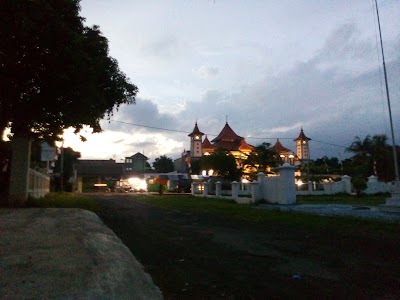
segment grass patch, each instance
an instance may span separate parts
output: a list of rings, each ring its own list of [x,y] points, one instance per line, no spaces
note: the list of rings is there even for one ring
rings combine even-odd
[[[386,235],[391,234],[397,236],[400,229],[400,224],[374,220],[368,220],[350,217],[321,216],[297,212],[285,212],[260,209],[254,209],[255,205],[245,204],[237,204],[233,201],[224,199],[207,198],[188,196],[161,196],[144,195],[132,197],[132,200],[148,204],[153,206],[187,212],[217,215],[221,217],[236,219],[258,223],[271,223],[283,225],[282,229],[286,225],[307,227],[311,230],[324,230],[325,229],[356,233],[361,235],[374,233],[378,236],[384,234]]]
[[[273,223],[283,226],[297,226],[319,231],[324,230],[332,230],[360,235],[391,236],[397,238],[400,228],[400,224],[374,220],[367,220],[349,217],[341,217],[321,216],[296,212],[285,212],[260,209],[255,209],[253,204],[238,204],[232,200],[212,198],[195,197],[188,195],[162,195],[164,196],[142,194],[130,197],[130,201],[135,201],[161,208],[194,213],[215,215],[216,216],[234,220],[239,220],[261,224]],[[35,207],[80,208],[93,211],[97,213],[101,211],[106,214],[108,212],[101,209],[94,198],[90,197],[85,197],[84,194],[64,193],[50,193],[46,197],[39,199],[28,199],[28,206]],[[302,204],[319,203],[353,204],[362,205],[377,205],[383,203],[386,196],[370,196],[359,198],[352,197],[347,195],[333,196],[302,196],[297,198]]]
[[[44,207],[49,208],[47,207],[56,208],[80,208],[88,210],[95,211],[98,207],[96,201],[81,194],[68,193],[65,192],[61,193],[51,193],[47,194],[44,198],[37,199],[33,198],[28,198],[27,206],[32,207]]]
[[[340,194],[336,195],[329,195],[315,196],[297,195],[297,204],[346,204],[350,205],[373,206],[377,206],[385,203],[386,198],[388,198],[391,196],[388,194],[372,195],[363,195],[359,197],[351,195],[345,194]]]

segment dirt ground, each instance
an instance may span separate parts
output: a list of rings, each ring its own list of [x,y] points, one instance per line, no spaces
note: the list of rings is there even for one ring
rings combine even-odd
[[[157,208],[127,199],[129,195],[108,194],[95,196],[101,207],[99,215],[108,227],[114,231],[142,264],[163,293],[165,299],[303,299],[400,299],[400,235],[398,240],[388,240],[383,236],[354,236],[346,232],[337,232],[323,228],[312,232],[303,227],[275,224],[256,224],[248,222],[221,218],[211,215],[187,213]]]

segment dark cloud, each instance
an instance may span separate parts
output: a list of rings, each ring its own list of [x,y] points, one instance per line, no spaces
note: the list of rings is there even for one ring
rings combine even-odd
[[[183,110],[170,114],[161,112],[156,101],[138,97],[136,105],[123,106],[107,126],[108,130],[122,131],[133,136],[138,133],[149,136],[143,141],[136,141],[129,145],[133,153],[145,151],[145,155],[153,159],[163,151],[161,144],[167,142],[170,146],[163,154],[176,159],[184,149],[190,147],[188,133],[192,131],[196,120],[201,131],[213,138],[223,127],[227,120],[236,133],[246,137],[249,144],[258,145],[265,141],[273,144],[278,137],[285,146],[294,150],[293,138],[297,137],[301,127],[312,140],[310,144],[312,158],[325,156],[346,156],[345,147],[349,146],[355,137],[384,133],[390,135],[388,123],[386,98],[384,91],[381,62],[378,58],[374,43],[361,37],[355,24],[346,24],[333,31],[316,55],[306,61],[298,62],[285,72],[270,74],[266,73],[263,79],[253,83],[235,87],[233,91],[219,90],[205,90],[199,102],[187,101]],[[390,90],[393,104],[392,110],[395,120],[400,119],[399,104],[400,92],[394,81],[400,77],[400,56],[398,52],[393,58],[393,51],[389,51],[387,64]],[[389,49],[400,44],[397,40],[387,45]],[[165,140],[159,141],[158,134],[163,136]],[[211,73],[219,71],[206,69]],[[169,42],[163,45],[168,48]],[[163,48],[160,42],[159,49]]]
[[[361,135],[384,133],[388,135],[386,98],[381,89],[381,66],[376,52],[373,54],[373,42],[361,38],[355,25],[349,24],[335,30],[318,53],[308,61],[298,63],[286,72],[273,77],[266,75],[264,79],[254,84],[240,87],[236,92],[218,91],[214,90],[204,93],[201,102],[191,104],[179,116],[196,115],[202,132],[218,133],[224,126],[226,115],[233,129],[241,136],[290,138],[297,136],[301,125],[310,137],[315,137],[315,142],[310,146],[316,156],[335,155],[344,150],[343,146],[349,146],[355,136]],[[399,78],[400,59],[387,62],[390,78]],[[366,66],[364,70],[348,71],[351,66],[346,63],[353,60],[364,61],[375,67]],[[391,89],[393,98],[399,100],[399,89],[393,84]],[[262,139],[248,139],[253,144],[261,143]],[[399,108],[397,104],[394,115],[397,120],[399,116]],[[293,143],[290,139],[285,141],[288,147],[293,147]],[[322,69],[321,65],[330,66]]]
[[[160,132],[160,128],[167,129],[176,129],[179,125],[179,121],[172,115],[160,112],[157,105],[152,101],[141,98],[137,98],[136,104],[122,107],[118,113],[111,119],[108,129],[134,133],[155,133]],[[168,134],[169,130],[165,130],[164,133]]]

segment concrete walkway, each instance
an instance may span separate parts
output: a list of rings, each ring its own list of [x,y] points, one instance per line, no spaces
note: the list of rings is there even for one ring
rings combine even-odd
[[[0,209],[0,299],[163,299],[162,295],[142,266],[121,241],[94,213],[82,209],[40,208],[28,209]]]
[[[291,211],[314,214],[325,216],[342,216],[359,218],[366,219],[372,219],[388,221],[393,222],[400,222],[400,214],[396,213],[392,213],[384,212],[380,211],[378,207],[374,206],[345,205],[343,204],[310,204],[288,205],[265,204],[261,204],[256,207],[259,209],[266,209],[284,211]]]

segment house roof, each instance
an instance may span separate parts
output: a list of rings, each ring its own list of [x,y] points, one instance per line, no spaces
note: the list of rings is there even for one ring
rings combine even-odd
[[[123,175],[124,171],[122,164],[116,164],[115,160],[78,160],[78,162],[73,165],[73,169],[77,171],[77,175],[87,175],[108,176],[119,176]]]
[[[125,157],[127,158],[147,160],[150,159],[141,153],[139,152],[138,152],[137,153],[129,157]]]
[[[194,130],[193,128],[192,134],[191,132],[188,136],[192,137],[192,136],[196,135],[200,135],[202,136],[205,134],[201,132],[198,127],[197,122],[195,124]]]
[[[306,137],[303,131],[303,129],[302,127],[299,135],[296,139],[292,140],[294,141],[301,140],[311,140],[310,138]]]
[[[228,141],[221,140],[221,141],[214,143],[213,146],[214,149],[222,149],[226,150],[231,151],[239,150],[242,144],[242,140]]]
[[[244,138],[243,138],[240,143],[239,150],[243,151],[244,149],[244,151],[249,150],[247,151],[252,150],[254,149],[254,147],[250,145],[246,142]]]
[[[239,136],[232,130],[232,129],[229,125],[227,121],[224,127],[217,137],[210,142],[217,143],[221,141],[231,141],[240,140],[244,138]]]

